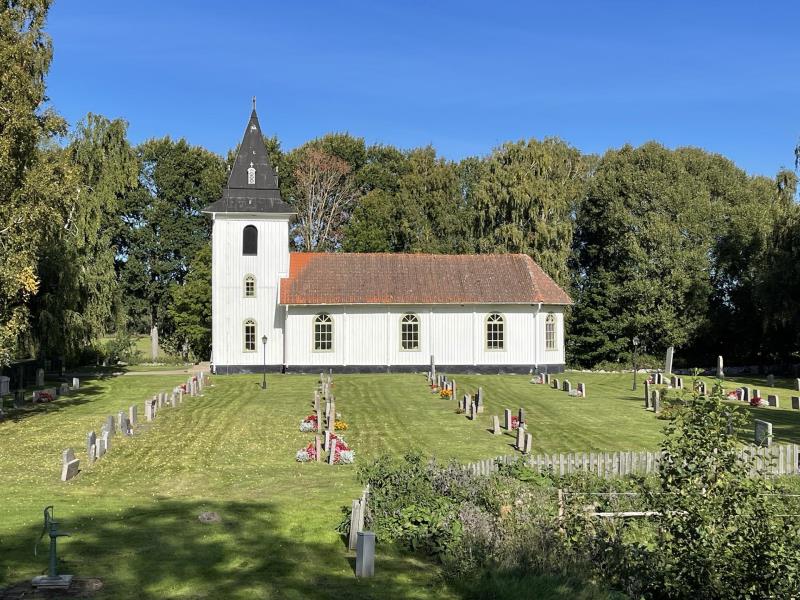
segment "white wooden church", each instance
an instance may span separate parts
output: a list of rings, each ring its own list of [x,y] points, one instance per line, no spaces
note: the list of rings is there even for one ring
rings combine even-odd
[[[289,252],[289,225],[296,211],[282,200],[254,108],[221,199],[203,209],[213,218],[212,255],[212,367],[219,374],[271,371],[315,372],[332,367],[336,372],[427,370],[433,359],[439,369],[454,372],[561,372],[564,367],[564,309],[572,300],[527,254],[463,255],[312,253]]]

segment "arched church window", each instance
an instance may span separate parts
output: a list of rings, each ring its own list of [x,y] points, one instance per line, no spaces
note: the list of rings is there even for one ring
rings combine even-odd
[[[244,296],[249,298],[256,297],[256,281],[254,275],[249,274],[244,277]]]
[[[333,323],[332,318],[327,314],[323,313],[316,316],[314,320],[314,351],[333,351]]]
[[[419,320],[417,316],[411,313],[404,315],[401,319],[401,328],[400,333],[402,350],[408,351],[419,350]]]
[[[256,170],[253,165],[251,161],[250,166],[247,170],[248,184],[250,185],[254,185],[255,183],[255,178]]]
[[[256,352],[256,321],[252,319],[248,319],[244,321],[244,352]]]
[[[545,334],[546,350],[557,350],[556,333],[556,322],[555,317],[552,313],[547,315],[545,323]]]
[[[258,248],[258,231],[256,227],[252,225],[247,225],[243,231],[243,255],[248,256],[256,256]]]
[[[504,350],[504,320],[503,316],[497,313],[491,313],[486,320],[486,346],[487,350]]]

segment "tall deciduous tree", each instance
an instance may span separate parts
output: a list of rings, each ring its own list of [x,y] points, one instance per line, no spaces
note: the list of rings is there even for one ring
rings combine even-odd
[[[48,225],[39,266],[42,286],[32,302],[39,351],[47,355],[76,356],[80,350],[102,334],[110,322],[117,297],[117,285],[114,267],[115,251],[111,243],[114,223],[119,213],[121,198],[137,185],[138,164],[134,153],[126,138],[127,124],[120,120],[111,121],[102,116],[90,114],[75,129],[66,149],[51,150],[50,160],[64,162],[64,192],[60,198],[51,198],[60,213],[59,218]]]
[[[7,364],[16,353],[28,324],[29,301],[39,288],[38,261],[46,225],[58,219],[58,214],[50,205],[51,194],[60,195],[62,191],[61,166],[42,159],[37,145],[66,130],[63,120],[51,111],[41,109],[45,99],[45,79],[52,57],[52,44],[43,29],[50,4],[49,0],[27,0],[23,2],[4,2],[0,7],[0,365]]]
[[[585,167],[578,150],[557,139],[549,138],[542,141],[534,140],[505,144],[493,152],[486,162],[484,171],[475,186],[474,195],[478,249],[482,252],[511,252],[528,253],[551,277],[564,286],[570,281],[567,264],[571,251],[573,231],[572,215],[585,190]]]
[[[173,350],[182,351],[184,342],[191,353],[198,361],[210,358],[211,341],[211,246],[206,244],[193,258],[188,272],[182,285],[174,283],[171,288],[171,301],[168,308],[175,330],[166,342]]]
[[[122,211],[121,222],[115,241],[118,249],[117,267],[123,291],[124,302],[132,327],[144,332],[154,324],[169,335],[170,325],[167,309],[170,284],[183,282],[192,258],[210,240],[210,222],[201,212],[203,207],[221,197],[225,176],[224,161],[218,156],[200,147],[192,146],[183,139],[177,141],[164,138],[147,141],[137,148],[140,163],[139,186],[126,196]]]

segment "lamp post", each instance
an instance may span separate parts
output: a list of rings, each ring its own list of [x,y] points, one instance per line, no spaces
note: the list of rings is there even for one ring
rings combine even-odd
[[[266,389],[266,346],[268,339],[267,335],[263,335],[261,339],[263,348],[263,375],[261,387],[262,391]]]
[[[637,386],[637,366],[636,362],[637,356],[637,349],[640,342],[638,336],[634,336],[632,340],[633,346],[633,354],[632,358],[633,368],[633,381],[632,390],[636,392]]]

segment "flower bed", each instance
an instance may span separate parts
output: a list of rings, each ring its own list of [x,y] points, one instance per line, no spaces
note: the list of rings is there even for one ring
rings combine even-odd
[[[452,391],[448,389],[442,389],[439,394],[441,398],[445,399],[449,399],[452,395]]]
[[[349,464],[353,463],[355,459],[354,452],[346,443],[344,439],[331,433],[330,442],[333,448],[334,454],[334,464]]]
[[[750,401],[750,405],[754,407],[766,406],[768,404],[767,403],[762,397],[758,396],[753,396]]]
[[[307,462],[311,461],[316,460],[317,457],[315,445],[313,442],[308,444],[306,448],[299,450],[296,454],[296,460],[299,462]]]
[[[338,419],[337,418],[334,422],[334,430],[337,431],[346,431],[349,427],[349,426],[345,421]]]
[[[300,422],[300,432],[312,432],[318,430],[318,426],[317,415],[311,414],[313,415],[309,415]]]
[[[511,419],[511,430],[515,430],[519,428],[519,418],[516,416],[512,416]]]

